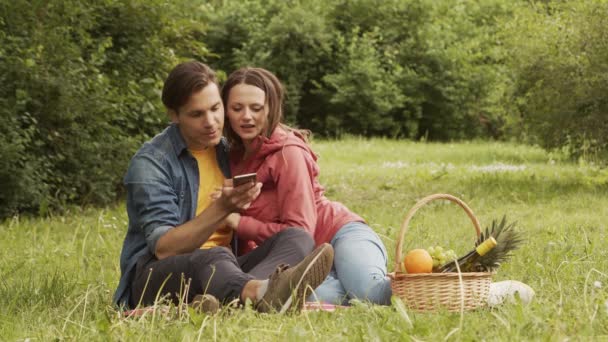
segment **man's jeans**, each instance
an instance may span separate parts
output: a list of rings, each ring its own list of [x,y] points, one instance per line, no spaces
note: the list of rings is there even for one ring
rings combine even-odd
[[[392,292],[389,279],[386,275],[387,271],[387,252],[382,242],[376,233],[366,224],[359,222],[352,222],[343,226],[335,235],[330,242],[334,249],[334,264],[329,275],[323,283],[315,290],[315,294],[308,296],[309,301],[321,301],[336,304],[347,305],[350,299],[366,300],[376,304],[389,305]]]

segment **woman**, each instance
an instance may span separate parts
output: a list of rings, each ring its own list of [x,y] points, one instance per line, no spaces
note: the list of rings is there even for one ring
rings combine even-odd
[[[305,227],[314,238],[317,245],[328,241],[334,248],[334,264],[330,274],[308,299],[314,301],[318,300],[329,303],[347,305],[349,300],[355,298],[379,304],[389,304],[391,295],[390,282],[386,275],[387,253],[380,239],[361,217],[351,212],[341,203],[329,201],[324,195],[324,190],[317,180],[319,169],[316,156],[307,143],[308,132],[294,129],[282,123],[283,88],[279,80],[269,71],[259,68],[242,68],[231,74],[222,89],[222,98],[226,106],[226,113],[229,123],[226,127],[226,135],[231,145],[231,170],[233,175],[257,172],[257,182],[264,183],[261,193],[248,209],[239,214],[233,214],[227,218],[227,224],[237,232],[245,252],[277,232],[290,227]]]

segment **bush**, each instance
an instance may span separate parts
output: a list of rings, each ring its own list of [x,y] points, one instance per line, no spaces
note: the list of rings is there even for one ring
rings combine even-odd
[[[159,97],[165,75],[178,61],[195,58],[210,63],[218,72],[220,79],[235,69],[247,65],[264,67],[276,73],[286,86],[286,119],[291,124],[310,129],[322,137],[349,134],[447,141],[477,137],[519,137],[550,149],[558,148],[575,157],[608,156],[608,101],[606,97],[608,66],[608,4],[604,1],[567,1],[517,2],[502,0],[467,1],[375,0],[276,0],[212,1],[116,0],[58,0],[49,2],[0,1],[0,218],[20,211],[43,212],[69,204],[107,204],[122,194],[121,179],[130,157],[142,141],[157,133],[168,121]]]
[[[255,66],[267,68],[277,75],[285,85],[286,93],[285,117],[291,124],[299,124],[305,120],[302,115],[306,106],[315,104],[311,97],[315,82],[319,80],[333,64],[331,58],[332,28],[327,25],[326,17],[329,4],[322,0],[306,1],[263,1],[223,2],[216,7],[209,9],[207,20],[210,22],[208,36],[206,42],[212,51],[216,53],[216,58],[210,61],[212,66],[227,73],[244,66]]]
[[[491,35],[497,28],[497,18],[508,15],[508,7],[504,1],[487,1],[482,5],[471,2],[463,2],[454,7],[450,1],[442,1],[438,4],[413,0],[367,1],[276,1],[216,2],[214,7],[208,7],[209,32],[206,43],[218,56],[212,60],[213,66],[229,72],[236,68],[248,65],[265,67],[276,73],[286,86],[288,95],[286,113],[289,121],[323,135],[334,136],[344,132],[368,136],[378,135],[443,140],[473,137],[487,134],[480,118],[491,124],[496,124],[501,113],[496,104],[499,98],[493,95],[493,89],[501,89],[497,58],[488,57],[498,44]]]
[[[1,217],[20,211],[38,211],[43,213],[49,208],[59,208],[65,204],[104,204],[114,201],[121,192],[121,179],[130,157],[142,141],[160,130],[167,120],[158,96],[166,73],[179,59],[190,57],[202,58],[208,53],[201,43],[196,43],[203,31],[195,25],[192,11],[185,10],[188,2],[169,4],[163,1],[89,1],[63,0],[50,2],[1,2],[0,7],[0,143],[0,159],[3,163],[0,173],[0,197]]]
[[[605,94],[608,89],[608,23],[608,3],[600,1],[555,2],[544,5],[537,5],[534,10],[524,7],[519,9],[515,20],[508,22],[503,32],[510,54],[507,64],[513,75],[511,92],[505,102],[505,107],[510,108],[513,114],[510,118],[509,126],[513,135],[523,136],[529,143],[537,143],[549,149],[562,149],[573,157],[608,158],[608,101]]]

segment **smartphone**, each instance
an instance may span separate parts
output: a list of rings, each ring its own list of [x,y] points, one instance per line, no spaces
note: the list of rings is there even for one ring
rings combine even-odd
[[[256,181],[256,173],[248,173],[250,174],[246,174],[238,175],[233,177],[233,186],[236,187],[240,185],[245,184],[249,182],[251,182],[255,183]]]

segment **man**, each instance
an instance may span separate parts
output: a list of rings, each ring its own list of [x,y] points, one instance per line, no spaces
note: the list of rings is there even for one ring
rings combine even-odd
[[[222,136],[224,120],[224,110],[214,72],[206,65],[193,61],[180,64],[171,71],[163,87],[162,98],[173,123],[161,133],[143,145],[131,160],[125,179],[129,225],[121,255],[121,279],[114,298],[116,304],[125,308],[152,304],[159,298],[166,297],[175,303],[191,303],[197,295],[210,295],[222,302],[251,299],[257,310],[264,312],[273,310],[284,311],[293,303],[303,299],[305,288],[316,288],[329,273],[333,260],[333,249],[327,244],[320,246],[312,253],[314,241],[303,229],[292,228],[276,235],[253,251],[237,258],[229,248],[236,252],[235,234],[225,223],[231,213],[247,208],[260,192],[261,183],[247,183],[233,188],[229,173],[227,146]],[[297,265],[291,269],[281,264]],[[215,192],[221,187],[219,198]]]

